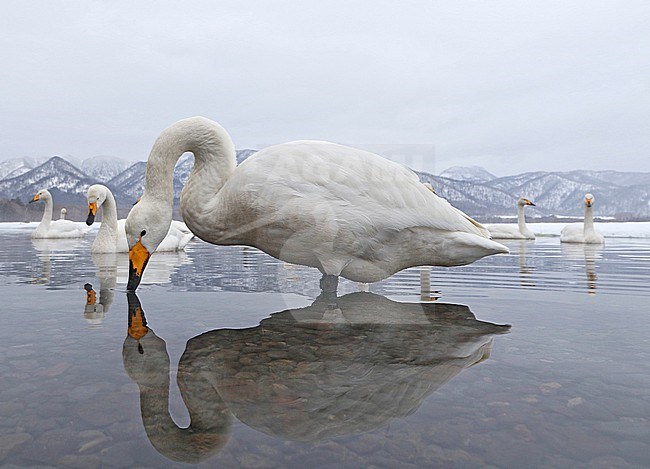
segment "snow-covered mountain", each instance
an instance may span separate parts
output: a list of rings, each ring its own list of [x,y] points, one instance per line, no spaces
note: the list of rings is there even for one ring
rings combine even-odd
[[[25,173],[46,161],[48,159],[40,159],[25,157],[14,158],[0,162],[0,181],[6,179],[18,176]]]
[[[87,187],[94,182],[88,176],[73,165],[60,157],[56,156],[51,158],[44,163],[18,176],[4,179],[0,183],[0,198],[9,199],[30,200],[41,188],[47,188],[54,194],[59,194],[58,201],[83,202],[83,195]]]
[[[116,176],[121,173],[134,163],[121,158],[109,156],[95,156],[84,160],[81,162],[80,169],[89,176],[99,182],[105,183]]]
[[[607,171],[533,172],[499,178],[478,167],[464,168],[449,169],[439,176],[423,172],[418,173],[422,182],[429,182],[440,196],[468,214],[482,220],[503,216],[512,216],[516,214],[515,203],[519,196],[526,196],[536,203],[537,207],[528,207],[527,212],[528,217],[558,215],[583,216],[583,195],[588,192],[595,194],[596,202],[594,208],[595,215],[613,217],[623,220],[632,219],[650,219],[650,173],[639,173]],[[89,185],[102,181],[113,191],[119,206],[125,211],[142,195],[146,162],[136,162],[109,179],[108,175],[127,162],[120,160],[113,162],[107,157],[92,159],[85,168],[93,174],[83,171],[61,157],[52,157],[44,163],[29,169],[30,161],[18,159],[7,161],[2,167],[12,176],[0,179],[0,199],[18,199],[26,203],[40,188],[49,188],[54,195],[55,203],[85,206],[85,192]],[[179,159],[174,174],[174,191],[177,202],[193,166],[193,156],[187,153]],[[238,150],[237,155],[238,164],[256,152],[252,150]],[[12,171],[19,171],[20,175],[13,175]]]
[[[498,178],[496,176],[479,166],[469,166],[465,167],[461,166],[453,166],[440,173],[440,176],[448,179],[452,179],[462,181],[469,181],[486,182]]]

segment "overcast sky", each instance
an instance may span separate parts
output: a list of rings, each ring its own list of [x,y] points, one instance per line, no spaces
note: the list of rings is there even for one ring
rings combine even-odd
[[[81,159],[97,155],[111,155],[143,161],[160,131],[178,119],[200,114],[218,121],[229,131],[238,149],[298,139],[321,139],[350,144],[418,144],[410,148],[429,149],[408,161],[414,168],[438,173],[452,165],[480,165],[499,176],[535,170],[605,169],[650,171],[650,1],[404,1],[355,0],[249,1],[2,1],[0,7],[0,160],[23,156],[71,155]]]

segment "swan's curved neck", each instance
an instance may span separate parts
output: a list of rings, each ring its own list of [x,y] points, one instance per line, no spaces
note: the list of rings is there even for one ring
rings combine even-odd
[[[201,118],[192,118],[180,121],[165,130],[155,142],[147,163],[143,199],[151,196],[171,206],[174,198],[173,179],[174,166],[185,151],[193,153],[195,158],[194,166],[183,195],[208,200],[216,194],[234,171],[236,164],[234,145],[226,131],[214,122]]]
[[[140,399],[141,413],[145,430],[153,446],[162,454],[174,460],[188,462],[198,462],[212,454],[222,447],[228,439],[230,426],[230,412],[210,381],[206,377],[206,373],[198,373],[193,370],[187,370],[182,358],[179,364],[177,381],[181,395],[190,416],[190,425],[185,428],[179,427],[170,414],[169,405],[170,367],[169,356],[166,352],[155,354],[145,362],[148,366],[143,373],[131,378],[135,378],[140,390]],[[144,354],[151,353],[145,345]]]
[[[518,227],[521,232],[524,232],[528,230],[527,227],[525,219],[524,210],[524,206],[522,205],[518,205]]]
[[[114,230],[117,230],[117,208],[115,200],[111,191],[107,191],[105,200],[102,204],[102,224],[100,230],[104,229],[105,226]]]
[[[584,231],[585,233],[594,231],[593,212],[593,206],[589,206],[585,205],[584,224]]]
[[[49,198],[44,198],[45,207],[43,215],[39,226],[49,226],[51,222],[52,218],[53,210],[53,203],[51,199]]]
[[[118,236],[117,227],[117,209],[114,197],[110,190],[107,190],[105,199],[101,206],[102,210],[102,220],[100,228],[93,244],[93,250],[97,252],[102,252],[113,251],[117,245]]]

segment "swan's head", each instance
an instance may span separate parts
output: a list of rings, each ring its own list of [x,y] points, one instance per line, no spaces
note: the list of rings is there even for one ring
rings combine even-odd
[[[595,200],[593,195],[589,193],[587,194],[586,194],[584,198],[584,202],[586,207],[592,207],[594,200]]]
[[[152,253],[156,250],[167,234],[171,225],[172,217],[171,207],[163,203],[156,203],[144,197],[133,206],[126,220],[125,227],[127,241],[129,248],[129,279],[127,285],[127,291],[135,291],[139,285],[144,271]]]
[[[524,206],[528,205],[532,206],[536,206],[533,202],[528,199],[524,197],[520,197],[518,200],[517,204],[520,206]]]
[[[45,189],[40,189],[38,193],[33,196],[32,200],[28,202],[31,203],[38,201],[47,201],[47,200],[51,201],[52,197],[49,191]]]
[[[97,184],[90,186],[87,192],[87,199],[89,212],[87,217],[86,224],[89,226],[94,223],[96,214],[99,207],[103,204],[106,199],[107,195],[106,187],[100,184]]]

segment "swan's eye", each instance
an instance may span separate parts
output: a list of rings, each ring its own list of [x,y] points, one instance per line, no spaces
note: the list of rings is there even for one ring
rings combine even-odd
[[[140,232],[141,237],[145,236],[146,234],[146,230],[142,230],[141,234]]]

